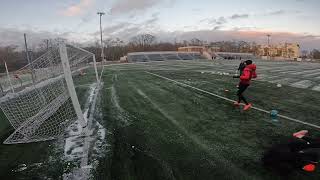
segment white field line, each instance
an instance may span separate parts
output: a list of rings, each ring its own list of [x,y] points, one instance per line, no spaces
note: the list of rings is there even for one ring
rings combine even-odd
[[[104,69],[105,66],[102,66],[101,74],[100,75],[99,80],[101,84],[101,80],[103,79],[101,79],[103,75]]]
[[[155,102],[151,99],[143,92],[135,87],[134,88],[137,92],[140,95],[144,98],[148,100],[152,105],[158,111],[167,119],[180,130],[190,139],[203,149],[209,153],[211,154],[212,148],[210,147],[206,144],[201,141],[198,136],[191,133],[173,117],[171,116],[164,110]],[[240,167],[235,166],[232,164],[231,166],[244,175],[248,176],[250,174],[248,174],[240,169],[238,168]],[[226,164],[224,165],[231,164],[226,158],[216,157],[216,155],[214,155],[216,158],[222,160],[220,161]],[[215,163],[211,162],[210,165],[212,165]],[[210,162],[209,159],[208,161]]]
[[[89,178],[90,168],[86,168],[88,167],[88,162],[89,152],[91,141],[92,140],[90,136],[92,135],[92,129],[91,131],[93,120],[94,112],[96,105],[97,97],[101,87],[104,84],[101,84],[97,83],[97,85],[90,96],[89,103],[91,103],[90,109],[88,109],[84,115],[87,116],[89,110],[90,112],[90,114],[87,121],[88,121],[88,124],[86,128],[83,133],[84,137],[83,156],[81,159],[81,163],[80,165],[82,178],[80,179],[85,180]]]
[[[89,147],[90,149],[91,137],[92,131],[89,130],[92,128],[94,110],[95,110],[97,99],[98,94],[100,90],[103,85],[103,83],[101,80],[104,71],[104,67],[103,65],[99,79],[99,81],[96,85],[96,86],[91,93],[88,99],[89,103],[91,103],[91,107],[89,104],[90,109],[87,110],[84,114],[84,116],[87,116],[89,110],[90,112],[90,113],[89,117],[84,117],[87,118],[88,124],[83,133],[84,137],[83,156],[81,159],[81,163],[80,166],[81,170],[82,180],[84,180],[88,179],[90,171],[90,168],[86,168],[88,167]]]
[[[139,64],[137,65],[141,64],[139,65],[143,64],[141,65],[146,64],[150,64],[150,62],[137,62],[133,63],[117,63],[113,64],[103,65],[103,67],[107,67],[118,66],[130,65],[134,65]],[[102,76],[102,73],[101,74]]]
[[[103,67],[121,66],[124,65],[138,65],[153,64],[170,64],[172,62],[185,62],[183,63],[188,62],[194,61],[192,60],[170,60],[168,61],[152,61],[142,62],[138,62],[122,63],[118,63],[103,65]]]
[[[208,91],[197,88],[177,81],[160,75],[145,71],[147,73],[154,76],[170,81],[182,86],[191,88],[192,89],[208,94],[227,101],[232,103],[235,102],[235,101],[225,97],[212,93]],[[288,119],[287,120],[302,124],[315,128],[320,129],[320,126],[306,122],[297,119],[291,118],[289,117],[284,115],[278,114],[278,116],[284,119]],[[270,114],[270,111],[265,110],[260,108],[254,107],[252,107],[252,109],[269,114]]]
[[[92,84],[80,84],[82,85],[77,85],[74,87],[80,87],[87,88],[92,86]]]

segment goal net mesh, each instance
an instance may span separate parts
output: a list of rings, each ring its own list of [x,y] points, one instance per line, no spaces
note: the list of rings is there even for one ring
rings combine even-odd
[[[26,66],[14,72],[11,76],[10,90],[11,92],[0,98],[0,107],[12,126],[16,130],[3,142],[7,144],[26,143],[50,140],[62,135],[67,127],[78,119],[75,109],[71,100],[66,81],[59,47],[53,47],[43,55]],[[68,61],[70,66],[69,70],[72,74],[72,76],[77,76],[82,73],[82,70],[89,68],[94,55],[87,51],[70,45],[66,45]]]

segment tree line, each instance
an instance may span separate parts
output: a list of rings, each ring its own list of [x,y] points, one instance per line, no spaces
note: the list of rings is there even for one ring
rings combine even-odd
[[[189,40],[185,40],[178,42],[164,42],[158,41],[156,37],[150,34],[143,34],[132,37],[129,42],[125,42],[118,38],[111,38],[103,40],[104,52],[106,60],[113,61],[118,60],[122,57],[131,52],[148,51],[176,51],[178,47],[187,46],[198,46],[207,45],[215,47],[219,47],[219,51],[224,52],[233,52],[250,53],[257,54],[258,52],[259,45],[254,42],[238,41],[227,41],[209,42],[205,41],[195,38]],[[27,65],[26,51],[18,48],[18,46],[12,45],[0,47],[0,73],[6,72],[3,65],[5,60],[7,62],[8,68],[12,71],[16,70],[26,65]],[[36,46],[32,48],[32,50],[27,52],[30,54],[31,61],[36,59],[44,53],[51,47],[57,45],[60,41],[64,41],[63,39],[59,38],[55,39],[44,40]],[[101,46],[99,40],[92,45],[83,48],[94,53],[96,56],[97,61],[101,61]],[[307,51],[302,51],[302,57],[307,58],[320,59],[320,51],[316,49],[309,52]],[[80,46],[82,44],[77,44]]]

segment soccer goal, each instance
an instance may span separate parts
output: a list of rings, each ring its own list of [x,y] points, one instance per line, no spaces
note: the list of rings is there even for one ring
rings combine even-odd
[[[16,81],[19,83],[10,83],[9,93],[0,98],[0,107],[12,126],[15,130],[4,142],[4,144],[11,144],[35,142],[50,140],[54,139],[64,134],[65,129],[74,122],[78,120],[82,127],[85,127],[87,123],[86,117],[84,117],[81,109],[75,88],[74,81],[74,77],[80,76],[83,71],[89,68],[95,73],[95,81],[99,82],[95,55],[83,49],[63,43],[61,43],[55,47],[50,48],[46,53],[26,66],[13,73],[12,81]]]

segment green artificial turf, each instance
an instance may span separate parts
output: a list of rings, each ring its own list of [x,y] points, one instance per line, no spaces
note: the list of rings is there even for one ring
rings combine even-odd
[[[107,135],[105,141],[108,145],[97,163],[92,164],[96,167],[92,169],[93,179],[137,180],[162,179],[202,180],[213,179],[275,179],[320,179],[319,170],[312,174],[305,174],[298,171],[285,177],[281,177],[273,172],[266,170],[261,164],[261,158],[266,149],[290,136],[293,132],[303,129],[308,129],[311,135],[316,137],[320,135],[319,130],[283,119],[278,122],[271,121],[270,115],[253,109],[248,112],[244,112],[237,108],[233,107],[231,103],[210,95],[187,87],[183,87],[167,80],[145,73],[148,71],[231,99],[235,99],[237,79],[227,76],[213,74],[209,72],[211,68],[218,69],[223,64],[199,61],[190,63],[181,62],[170,62],[143,64],[118,65],[106,67],[102,77],[104,84],[97,101],[99,109],[103,116],[99,121],[107,130]],[[63,157],[63,140],[19,145],[6,145],[0,144],[0,179],[61,179],[63,173],[70,170],[67,162]],[[317,112],[320,96],[319,92],[285,86],[278,88],[273,84],[259,81],[255,81],[245,94],[255,106],[269,111],[273,109],[278,110],[281,114],[304,121],[320,125],[317,121],[320,116]],[[92,71],[88,71],[87,76],[74,78],[80,103],[83,107],[87,97],[88,86],[96,79]],[[0,112],[0,140],[4,141],[13,130]],[[21,171],[17,171],[22,164],[26,164],[28,169]]]
[[[100,165],[94,174],[96,179],[231,179],[281,179],[282,177],[265,169],[261,164],[261,158],[266,149],[292,135],[292,133],[302,129],[308,129],[312,135],[319,136],[319,131],[313,128],[282,119],[277,122],[272,122],[269,114],[254,110],[243,112],[237,108],[233,107],[231,103],[204,93],[186,87],[182,87],[174,83],[146,73],[145,71],[149,71],[229,98],[235,98],[237,80],[230,77],[192,71],[192,68],[188,69],[172,70],[158,69],[144,65],[106,67],[103,78],[105,84],[101,97],[104,119],[102,123],[110,132],[109,142],[112,146],[112,152],[100,160]],[[319,115],[315,112],[319,101],[320,93],[307,90],[293,88],[284,86],[280,89],[269,83],[255,81],[246,94],[254,105],[267,110],[276,109],[282,114],[305,121],[315,123]],[[285,178],[294,179],[320,179],[319,171],[313,174],[304,174],[300,172],[296,172]],[[228,94],[223,90],[229,89]]]

